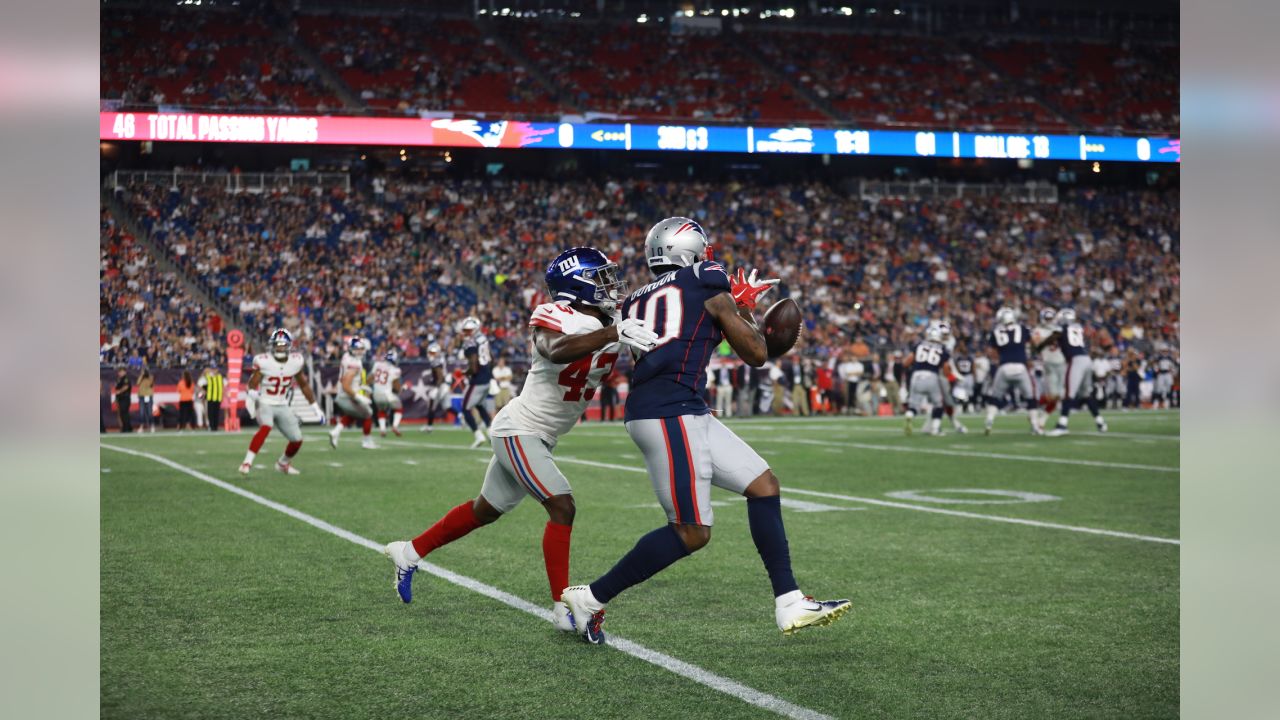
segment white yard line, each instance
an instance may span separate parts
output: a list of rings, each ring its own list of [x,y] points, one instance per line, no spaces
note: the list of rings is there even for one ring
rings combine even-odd
[[[827,441],[781,436],[754,439],[754,442],[796,444],[802,444],[831,447],[843,447],[866,450],[928,454],[1030,462],[1161,472],[1178,474],[1181,469],[1174,467],[1111,462],[1029,455],[1017,455],[928,447],[879,445],[847,441]]]
[[[608,646],[722,693],[785,717],[801,720],[835,720],[829,716],[754,689],[681,660],[611,634]],[[287,506],[158,455],[101,443],[102,448],[148,459],[277,511],[360,546],[381,553],[383,545]],[[497,601],[547,622],[551,621],[551,611],[490,585],[424,561],[419,565],[423,570],[449,582]]]
[[[871,504],[880,506],[998,522],[1116,537],[1152,542],[1180,545],[1180,540],[1156,537],[1124,532],[1023,519],[944,509],[878,499],[853,496],[800,489],[786,483],[783,487],[783,494],[792,493]],[[555,458],[560,462],[639,473],[647,473],[643,468],[593,461],[568,456]]]

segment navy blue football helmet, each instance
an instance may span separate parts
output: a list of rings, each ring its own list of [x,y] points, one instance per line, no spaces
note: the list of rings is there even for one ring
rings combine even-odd
[[[550,293],[556,301],[580,302],[599,307],[611,312],[625,296],[625,286],[619,275],[619,268],[600,251],[589,247],[577,247],[563,252],[547,266],[546,281]]]

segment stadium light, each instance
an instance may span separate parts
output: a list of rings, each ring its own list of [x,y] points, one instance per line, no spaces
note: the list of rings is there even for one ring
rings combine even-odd
[[[841,7],[840,11],[843,15],[850,16],[853,14],[853,9],[850,7]]]
[[[636,18],[637,23],[646,23],[648,20],[647,15],[642,14]]]

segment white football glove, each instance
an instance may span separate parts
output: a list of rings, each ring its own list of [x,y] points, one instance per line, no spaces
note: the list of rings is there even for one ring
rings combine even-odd
[[[319,418],[319,424],[323,425],[326,423],[326,419],[325,415],[318,402],[313,402],[310,406],[312,410]]]
[[[616,327],[619,341],[631,348],[644,352],[651,350],[657,345],[658,336],[646,327],[642,321],[632,318],[625,318],[617,322]]]
[[[249,417],[256,420],[257,403],[259,396],[259,392],[255,389],[249,389],[246,394],[245,407]]]

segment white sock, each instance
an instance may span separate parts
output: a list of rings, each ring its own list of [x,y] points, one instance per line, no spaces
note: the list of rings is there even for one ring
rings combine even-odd
[[[986,418],[985,423],[986,427],[991,427],[993,425],[997,410],[996,406],[992,405],[988,405],[986,408]]]
[[[804,594],[798,589],[775,597],[775,604],[776,608],[782,608],[804,599]]]
[[[397,411],[393,414],[392,427],[398,429],[402,418],[402,413]]]
[[[340,420],[338,423],[336,423],[331,433],[335,435],[340,435],[344,428],[344,426]]]
[[[246,453],[245,458],[243,462],[246,464],[252,464],[256,456],[255,452],[249,449]]]
[[[421,561],[422,557],[418,554],[411,541],[405,544],[402,554],[404,559],[407,564],[414,565]]]
[[[386,428],[386,417],[381,415],[378,419],[379,430],[385,432]]]

